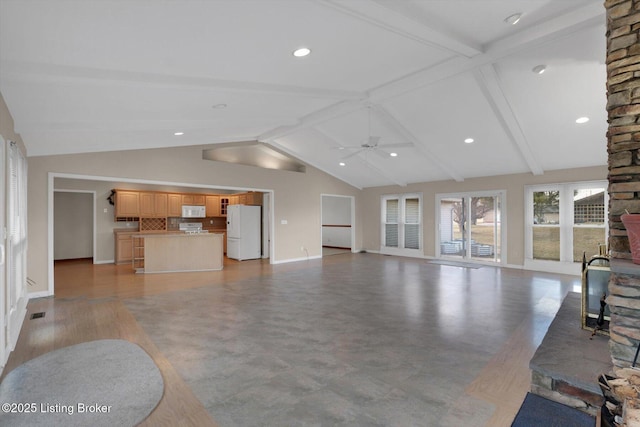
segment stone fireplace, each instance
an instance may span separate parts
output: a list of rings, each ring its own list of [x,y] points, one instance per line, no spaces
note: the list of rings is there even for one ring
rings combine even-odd
[[[640,41],[638,35],[640,31],[640,0],[606,0],[604,4],[607,11],[607,107],[609,127],[607,132],[609,195],[609,244],[612,271],[607,302],[611,311],[610,336],[610,348],[614,369],[631,366],[640,340],[640,265],[632,264],[627,233],[620,218],[623,213],[640,213]]]

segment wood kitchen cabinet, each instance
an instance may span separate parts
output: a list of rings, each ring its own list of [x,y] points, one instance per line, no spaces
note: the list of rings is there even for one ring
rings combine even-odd
[[[132,218],[136,218],[140,216],[140,204],[139,193],[138,191],[120,190],[116,190],[115,213],[116,218],[121,217]]]
[[[167,213],[167,217],[182,217],[182,194],[167,194],[167,206],[168,204]]]
[[[216,195],[208,195],[205,197],[206,215],[208,217],[220,217],[220,196]]]
[[[262,193],[258,192],[248,192],[244,193],[240,193],[229,195],[229,204],[232,205],[236,204],[261,206],[263,201]]]
[[[133,259],[133,248],[132,239],[133,235],[139,233],[135,230],[114,230],[115,244],[115,263],[118,264],[130,263]]]
[[[152,217],[167,217],[168,209],[168,196],[166,193],[150,192],[139,192],[140,216],[149,218]]]
[[[226,196],[220,196],[220,216],[226,216],[227,214],[227,208],[230,203],[230,201],[229,197],[225,195]]]
[[[201,206],[205,206],[205,195],[191,194],[183,194],[182,197],[182,204],[185,205]]]
[[[247,205],[262,206],[263,202],[263,193],[259,192],[249,192],[245,194],[245,204]]]

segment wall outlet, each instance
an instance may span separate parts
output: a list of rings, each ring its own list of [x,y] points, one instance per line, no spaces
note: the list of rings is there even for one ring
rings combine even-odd
[[[301,251],[304,252],[306,250],[304,246],[301,246]]]

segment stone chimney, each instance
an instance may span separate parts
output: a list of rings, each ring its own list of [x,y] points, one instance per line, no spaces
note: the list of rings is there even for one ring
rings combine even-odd
[[[627,234],[619,217],[626,212],[640,214],[640,41],[638,35],[640,31],[640,0],[605,0],[607,22],[607,109],[609,126],[607,136],[608,143],[609,187],[610,202],[609,209],[609,245],[612,271],[607,301],[611,312],[610,335],[610,347],[614,368],[631,366],[637,347],[640,342],[640,265],[632,264]]]

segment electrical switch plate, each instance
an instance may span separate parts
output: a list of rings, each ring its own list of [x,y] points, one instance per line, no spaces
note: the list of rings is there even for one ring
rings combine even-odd
[[[289,222],[285,219],[283,219],[282,221],[281,219],[281,224],[283,225],[287,225],[288,223]]]

